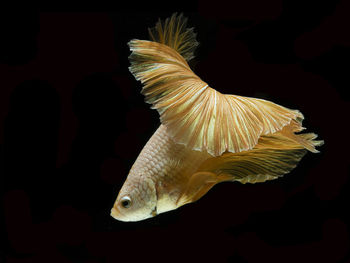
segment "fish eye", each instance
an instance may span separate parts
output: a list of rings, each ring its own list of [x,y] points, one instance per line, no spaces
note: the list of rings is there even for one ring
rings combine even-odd
[[[121,205],[125,208],[129,208],[131,205],[131,201],[130,197],[126,196],[124,196],[121,200]]]

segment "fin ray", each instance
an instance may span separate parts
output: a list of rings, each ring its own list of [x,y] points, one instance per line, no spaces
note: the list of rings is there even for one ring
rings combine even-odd
[[[171,17],[166,19],[165,21],[159,20],[155,27],[149,29],[149,34],[152,41],[160,43],[168,46],[172,48],[188,61],[194,57],[194,52],[199,43],[196,40],[196,35],[193,31],[193,28],[187,28],[187,19],[182,14],[178,15],[175,12]]]
[[[150,30],[150,36],[156,42],[134,39],[128,43],[132,52],[129,58],[131,63],[130,70],[133,75],[144,84],[142,93],[145,97],[146,102],[159,112],[161,123],[165,125],[170,135],[176,143],[183,144],[194,150],[205,151],[214,156],[218,156],[225,152],[237,153],[253,149],[261,136],[272,134],[290,126],[289,130],[285,129],[285,135],[297,141],[307,149],[316,153],[316,149],[300,136],[296,137],[295,132],[302,130],[301,122],[304,116],[297,110],[289,109],[266,100],[233,95],[222,94],[210,87],[191,70],[186,60],[193,55],[190,51],[194,45],[195,37],[192,30],[186,29],[186,20],[181,16],[174,14],[171,18],[157,23],[156,27]]]
[[[305,154],[306,150],[302,145],[286,137],[280,132],[277,133],[269,136],[263,136],[259,139],[259,143],[251,150],[238,153],[225,153],[220,156],[211,158],[205,161],[199,168],[197,172],[200,173],[212,173],[218,176],[226,175],[231,176],[230,181],[238,181],[242,183],[251,183],[264,182],[268,180],[276,179],[291,171],[298,163]],[[308,137],[311,143],[314,137],[313,135],[306,134],[296,136]]]

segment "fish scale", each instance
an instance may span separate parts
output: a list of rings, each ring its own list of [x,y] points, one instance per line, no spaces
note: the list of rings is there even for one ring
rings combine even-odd
[[[170,137],[165,126],[161,124],[160,126],[141,151],[129,173],[128,178],[133,181],[137,181],[141,174],[144,178],[144,180],[151,180],[157,185],[158,191],[158,203],[157,210],[164,212],[163,204],[170,199],[177,199],[181,191],[186,184],[191,174],[194,173],[201,163],[211,156],[205,152],[202,152],[191,150],[180,144],[176,144]],[[171,185],[173,189],[170,191],[164,191]]]

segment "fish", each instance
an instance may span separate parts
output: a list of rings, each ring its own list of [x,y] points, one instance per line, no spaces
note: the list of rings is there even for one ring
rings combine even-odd
[[[293,110],[263,99],[226,94],[221,93],[212,88],[192,71],[188,63],[194,56],[194,52],[198,44],[194,29],[187,27],[188,19],[181,14],[174,13],[170,18],[158,21],[154,27],[149,29],[150,40],[133,39],[128,43],[131,53],[129,57],[130,65],[129,69],[137,81],[143,84],[141,93],[145,96],[145,101],[158,111],[160,118],[160,125],[141,151],[122,186],[111,210],[111,217],[121,221],[141,221],[196,201],[206,194],[215,185],[222,182],[259,183],[279,178],[294,169],[307,151],[315,153],[320,152],[315,148],[325,143],[321,140],[315,140],[318,136],[313,133],[301,133],[304,116],[299,110]]]

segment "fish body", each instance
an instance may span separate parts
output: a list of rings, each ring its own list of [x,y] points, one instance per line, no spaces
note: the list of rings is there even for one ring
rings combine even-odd
[[[171,210],[176,209],[179,205],[178,201],[189,179],[189,175],[193,174],[201,163],[210,157],[209,153],[191,150],[183,145],[175,143],[169,135],[165,126],[161,125],[159,127],[141,151],[130,171],[127,179],[122,188],[117,199],[121,198],[125,195],[129,195],[133,190],[140,200],[151,199],[152,206],[147,207],[147,213],[149,217]],[[113,215],[125,209],[116,202]],[[118,219],[128,221],[121,214]],[[138,218],[138,215],[135,214],[133,218]]]
[[[186,19],[175,14],[171,18],[158,22],[155,28],[149,30],[152,41],[140,40],[130,40],[129,45],[132,53],[129,58],[131,62],[130,72],[144,84],[142,91],[147,100],[160,114],[161,125],[143,148],[131,169],[128,176],[119,193],[110,214],[115,218],[122,221],[139,221],[176,208],[199,199],[218,183],[226,181],[238,181],[242,183],[256,183],[279,178],[294,168],[307,151],[318,152],[315,147],[322,145],[323,141],[314,140],[318,136],[312,133],[296,134],[304,129],[302,125],[303,115],[297,110],[292,110],[265,100],[239,96],[222,94],[212,88],[193,73],[187,62],[193,57],[193,51],[198,44],[192,29],[186,28]]]

